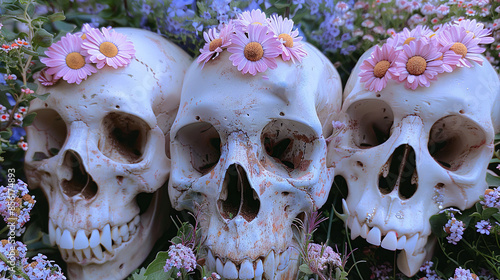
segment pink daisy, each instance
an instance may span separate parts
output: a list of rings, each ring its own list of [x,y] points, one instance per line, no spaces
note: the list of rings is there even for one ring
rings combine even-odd
[[[47,71],[48,68],[47,67],[45,68],[39,72],[37,72],[35,77],[34,78],[38,80],[43,86],[51,86],[55,84],[59,79],[58,77],[57,79],[52,75],[48,74]]]
[[[457,66],[462,67],[472,67],[471,61],[474,61],[482,65],[483,59],[478,55],[485,51],[485,48],[479,47],[480,38],[474,38],[474,34],[470,32],[468,33],[464,28],[454,25],[449,26],[439,34],[438,40],[441,45],[453,51],[457,54],[462,55]]]
[[[197,60],[198,64],[199,63],[203,62],[202,69],[206,62],[213,58],[216,58],[223,50],[223,48],[227,48],[231,43],[230,36],[233,32],[234,28],[232,20],[227,24],[223,26],[219,34],[216,27],[208,30],[208,32],[204,32],[203,35],[206,42],[204,46],[200,51],[201,53]]]
[[[442,73],[444,71],[442,67],[443,61],[437,59],[441,57],[442,53],[438,52],[433,45],[424,40],[421,39],[412,41],[408,44],[403,45],[403,48],[395,62],[396,66],[395,68],[389,70],[394,77],[392,78],[401,82],[406,81],[405,87],[414,90],[419,86],[430,87],[430,81],[435,80],[438,73]]]
[[[69,83],[75,83],[80,84],[82,80],[84,80],[93,73],[97,72],[94,66],[88,63],[83,55],[81,55],[83,38],[69,33],[67,35],[63,36],[59,42],[52,44],[45,53],[48,57],[41,58],[41,62],[45,64],[48,68],[46,71],[48,75],[54,75],[54,79],[62,78]]]
[[[269,24],[269,28],[273,33],[277,35],[278,39],[282,44],[282,50],[283,48],[282,57],[285,62],[291,59],[294,64],[296,59],[300,62],[307,54],[303,47],[303,44],[301,43],[302,37],[298,36],[299,32],[295,30],[292,31],[293,25],[293,21],[286,18],[284,19],[280,16],[273,15],[270,19]]]
[[[359,76],[361,77],[360,81],[363,82],[366,90],[373,91],[377,92],[382,90],[387,84],[388,79],[393,78],[391,73],[394,69],[396,60],[399,52],[395,51],[393,47],[386,44],[385,43],[382,47],[376,46],[374,51],[372,52],[371,57],[363,61],[363,63],[360,67],[361,71],[360,70]]]
[[[266,26],[268,25],[268,21],[265,13],[263,12],[259,9],[255,10],[255,9],[250,12],[246,11],[238,15],[238,19],[235,20],[235,22],[236,28],[241,29],[244,31],[247,31],[248,26],[253,25],[259,25]]]
[[[119,67],[127,66],[135,56],[135,50],[132,42],[127,40],[127,36],[111,29],[103,28],[101,30],[97,29],[90,29],[86,35],[87,39],[83,42],[82,47],[83,49],[82,54],[88,54],[91,62],[96,63],[97,68],[100,69],[107,65],[116,69]]]
[[[227,50],[233,54],[229,58],[242,74],[249,73],[255,76],[257,72],[264,72],[267,68],[274,69],[278,66],[275,58],[283,52],[281,42],[276,39],[273,32],[267,32],[269,31],[267,27],[259,25],[248,25],[248,38],[244,31],[238,30],[232,37],[232,43]]]
[[[464,28],[469,34],[469,32],[473,34],[473,38],[479,38],[480,40],[479,44],[490,44],[494,42],[494,38],[490,36],[491,34],[491,30],[489,29],[484,29],[484,24],[476,22],[475,18],[474,20],[467,19],[456,23],[458,26]]]
[[[432,30],[431,30],[426,26],[418,25],[417,27],[411,30],[405,27],[399,34],[398,41],[399,49],[402,45],[407,44],[411,41],[418,39],[423,39],[427,41],[428,41],[430,37],[434,34]]]

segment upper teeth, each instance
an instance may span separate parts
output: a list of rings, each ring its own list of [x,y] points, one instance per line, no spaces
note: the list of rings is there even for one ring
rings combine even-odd
[[[287,268],[291,259],[298,259],[298,252],[291,247],[281,253],[275,253],[272,249],[267,256],[259,258],[253,261],[245,260],[239,265],[229,260],[224,261],[218,257],[214,257],[210,249],[208,251],[207,260],[207,264],[210,269],[214,270],[224,278],[231,279],[274,279],[275,274],[277,271],[281,271]]]
[[[49,218],[49,238],[52,245],[58,245],[60,249],[63,259],[66,261],[74,255],[79,262],[85,258],[90,259],[95,258],[101,261],[104,257],[104,253],[108,252],[110,255],[114,255],[114,250],[124,242],[130,241],[132,235],[136,233],[140,220],[140,216],[138,215],[129,222],[125,224],[111,227],[110,224],[106,224],[102,229],[96,229],[88,230],[80,229],[76,231],[76,233],[66,229],[62,229],[56,225]]]
[[[381,229],[375,226],[371,228],[365,223],[362,225],[356,217],[352,217],[348,219],[348,223],[351,230],[351,239],[353,240],[359,236],[365,238],[368,243],[378,246],[380,246],[385,249],[394,251],[404,249],[408,254],[412,255],[415,251],[420,236],[419,232],[411,236],[409,235],[398,235],[396,231],[390,230],[386,232],[382,232]]]

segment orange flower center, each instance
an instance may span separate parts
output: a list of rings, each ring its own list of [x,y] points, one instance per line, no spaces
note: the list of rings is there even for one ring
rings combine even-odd
[[[452,50],[457,54],[462,55],[462,59],[463,58],[466,56],[467,52],[467,47],[462,43],[456,42],[449,48]]]
[[[285,47],[289,48],[293,47],[293,41],[292,36],[289,35],[285,33],[281,33],[278,37],[278,39],[282,39],[284,41],[283,45],[285,45]]]
[[[406,65],[406,68],[409,74],[417,76],[422,74],[425,72],[427,64],[425,59],[420,56],[412,56],[408,61]]]
[[[214,51],[218,48],[222,46],[222,39],[218,38],[217,38],[213,40],[212,40],[209,45],[209,51]]]
[[[118,53],[118,49],[115,44],[114,44],[110,42],[104,42],[100,45],[99,49],[101,53],[108,57],[115,57]]]
[[[386,73],[390,66],[390,62],[386,60],[382,60],[377,63],[374,68],[374,76],[378,78],[380,78],[384,77]]]
[[[262,23],[260,22],[253,22],[250,24],[255,25],[261,25],[262,27]]]
[[[404,42],[404,44],[408,44],[412,41],[416,39],[415,37],[408,37]]]
[[[83,56],[80,53],[76,52],[71,52],[73,53],[69,53],[66,57],[66,63],[69,68],[74,69],[79,69],[85,66],[85,60]]]
[[[264,53],[263,49],[261,44],[257,42],[251,42],[247,44],[244,49],[244,54],[245,58],[251,61],[257,61],[261,59],[263,57]]]
[[[81,37],[84,41],[87,37],[85,33],[83,33],[83,35]]]

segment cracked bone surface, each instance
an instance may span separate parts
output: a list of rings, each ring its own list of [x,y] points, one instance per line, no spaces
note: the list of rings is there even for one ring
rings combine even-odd
[[[192,59],[182,50],[159,35],[143,30],[128,28],[116,28],[117,32],[125,34],[134,44],[136,56],[128,66],[116,69],[105,67],[78,85],[61,81],[53,87],[39,86],[38,94],[51,93],[46,100],[35,99],[29,109],[38,113],[33,125],[27,128],[29,149],[26,155],[26,173],[31,187],[42,187],[49,204],[49,235],[51,244],[58,246],[63,259],[67,262],[69,279],[123,279],[144,261],[156,241],[164,231],[169,209],[166,184],[170,171],[169,146],[168,134],[178,109],[183,76]]]
[[[496,72],[484,57],[482,66],[475,63],[474,68],[459,68],[450,73],[439,74],[428,88],[419,88],[414,91],[405,89],[404,84],[389,80],[387,87],[380,92],[366,91],[358,75],[360,66],[364,58],[369,58],[370,50],[359,60],[344,90],[343,118],[348,127],[338,142],[332,141],[328,148],[328,164],[336,167],[335,172],[346,180],[349,192],[344,207],[349,216],[347,220],[352,239],[360,236],[370,243],[389,250],[404,250],[398,254],[398,268],[408,276],[415,274],[426,258],[430,258],[434,239],[431,235],[429,218],[448,206],[463,209],[471,207],[488,186],[485,180],[487,167],[493,152],[493,140],[500,124],[498,116],[500,109],[498,101],[500,86]]]
[[[171,131],[172,172],[169,187],[170,198],[174,209],[195,211],[195,203],[203,207],[201,222],[202,233],[206,239],[208,267],[227,279],[294,279],[298,269],[298,254],[292,247],[292,221],[300,214],[319,207],[325,203],[333,180],[333,169],[326,168],[326,137],[331,133],[333,120],[340,110],[341,98],[341,83],[338,73],[328,59],[312,46],[307,44],[308,55],[301,63],[295,64],[277,59],[278,67],[255,76],[244,75],[231,64],[228,52],[224,52],[216,59],[207,62],[203,69],[197,63],[193,63],[186,74],[179,111]]]

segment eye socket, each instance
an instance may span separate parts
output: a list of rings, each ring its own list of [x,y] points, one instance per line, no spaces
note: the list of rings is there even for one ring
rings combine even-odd
[[[312,161],[312,156],[314,149],[314,145],[317,144],[318,137],[314,131],[309,127],[301,123],[290,120],[273,120],[263,129],[261,138],[262,144],[266,154],[277,162],[292,176],[307,170]]]
[[[348,108],[347,112],[350,117],[351,121],[350,125],[354,125],[353,141],[358,147],[363,149],[375,147],[382,144],[388,140],[390,136],[391,130],[394,120],[394,116],[391,108],[388,104],[381,100],[368,99],[360,101],[354,103]]]
[[[473,121],[463,116],[455,115],[450,115],[440,119],[431,127],[428,145],[429,151],[432,157],[444,168],[452,171],[465,170],[474,165],[480,154],[481,149],[486,143],[486,136],[484,130]]]
[[[219,161],[221,154],[221,139],[216,129],[211,124],[204,122],[200,122],[198,123],[193,123],[181,128],[177,133],[176,140],[180,142],[181,145],[189,149],[191,159],[191,163],[194,169],[203,174],[208,173]]]
[[[35,112],[38,113],[37,114],[31,126],[27,128],[29,135],[28,139],[29,141],[29,147],[34,151],[32,159],[34,161],[38,161],[55,156],[65,143],[67,136],[67,128],[66,124],[60,115],[55,110],[49,109],[42,109]],[[37,142],[33,140],[37,138]]]
[[[148,134],[151,129],[147,123],[138,117],[124,113],[113,113],[108,114],[102,121],[102,131],[105,132],[98,145],[99,150],[107,157],[117,162],[126,163],[135,163],[140,161],[144,152],[148,137]]]

